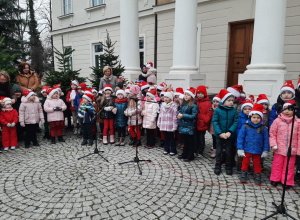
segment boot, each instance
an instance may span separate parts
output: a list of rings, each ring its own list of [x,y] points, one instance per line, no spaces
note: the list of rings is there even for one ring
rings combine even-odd
[[[93,144],[93,139],[89,139],[89,146],[92,146]]]
[[[137,146],[142,146],[141,140],[137,140]]]
[[[241,171],[241,164],[238,163],[237,166],[237,173],[239,173],[240,175]]]
[[[114,136],[115,135],[110,135],[110,144],[114,144],[115,143]]]
[[[40,146],[38,142],[36,141],[34,141],[33,144],[33,146]]]
[[[261,174],[259,173],[254,173],[254,176],[255,184],[260,185],[261,185]]]
[[[81,144],[82,146],[87,145],[87,139],[83,139],[83,142]]]
[[[131,138],[131,140],[129,144],[131,146],[135,144],[136,140],[136,138]]]
[[[216,149],[213,149],[212,153],[210,157],[213,158],[217,157],[216,156]]]
[[[160,145],[160,147],[164,148],[164,140],[161,140]]]
[[[241,171],[240,178],[240,182],[243,183],[247,183],[247,171]]]
[[[221,165],[220,164],[216,164],[215,167],[214,172],[216,175],[220,175],[221,171]]]
[[[120,146],[121,140],[121,138],[117,138],[116,140],[118,141],[115,143],[115,146]]]
[[[103,144],[106,145],[108,144],[107,137],[108,136],[103,136]]]
[[[125,138],[121,137],[123,138],[120,138],[120,146],[125,146]]]
[[[58,141],[61,142],[65,142],[62,136],[58,136]]]
[[[298,170],[296,172],[295,179],[296,181],[300,181],[300,170]],[[298,169],[298,167],[296,168]]]
[[[44,139],[50,139],[50,137],[49,132],[45,132],[43,138]]]
[[[55,137],[51,137],[51,144],[56,144]]]
[[[228,175],[232,175],[233,173],[232,167],[230,166],[226,166],[226,174]]]

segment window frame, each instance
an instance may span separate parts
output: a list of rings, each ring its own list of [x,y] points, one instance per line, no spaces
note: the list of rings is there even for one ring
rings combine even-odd
[[[143,35],[139,35],[139,43],[141,38],[142,40],[143,38],[143,49],[140,49],[140,46],[139,47],[140,64],[140,66],[143,65],[145,65],[146,55],[146,38],[144,34]],[[141,65],[141,58],[140,54],[142,51],[144,55],[143,58],[143,62]],[[140,45],[140,43],[138,44]]]
[[[104,54],[104,50],[102,45],[102,52],[95,52],[95,46],[97,45],[101,45],[99,44],[103,45],[102,41],[96,41],[98,42],[93,42],[91,43],[92,53],[92,66],[97,68],[96,64],[96,55],[100,56]],[[98,68],[100,68],[100,64],[99,62],[99,66]]]
[[[105,4],[105,0],[96,0],[97,2],[102,1],[102,3],[100,4],[94,5],[94,0],[90,0],[90,7],[97,7]]]
[[[73,67],[74,63],[72,62],[74,61],[73,52],[72,53],[69,57],[70,59],[71,57],[71,66],[69,63],[70,69],[69,70],[73,71],[74,68]],[[64,45],[64,51],[66,48],[70,48],[72,51],[73,49],[72,45]]]
[[[72,5],[73,1],[71,0],[62,0],[62,15],[67,15],[72,14],[73,10],[73,3]],[[64,10],[67,9],[64,7],[68,6],[69,4],[70,6],[70,11],[68,11]],[[67,2],[67,4],[64,3]],[[69,8],[67,8],[68,10],[69,10]]]

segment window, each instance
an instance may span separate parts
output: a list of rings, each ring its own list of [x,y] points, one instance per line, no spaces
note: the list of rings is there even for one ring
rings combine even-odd
[[[66,58],[67,60],[66,65],[66,69],[73,70],[73,53],[72,53]],[[67,52],[72,50],[72,47],[70,46],[66,46],[68,47],[64,47],[64,48],[65,51],[63,52],[67,53]]]
[[[63,14],[66,15],[72,13],[72,0],[63,0]]]
[[[100,44],[93,44],[93,66],[97,68],[100,68],[101,64],[100,63],[100,57],[103,53],[104,54],[103,46],[102,43],[98,43]]]
[[[104,4],[104,0],[92,0],[92,7],[98,6]]]
[[[140,66],[144,65],[145,61],[144,60],[145,56],[144,43],[144,37],[140,37],[139,40],[139,44],[140,58]]]

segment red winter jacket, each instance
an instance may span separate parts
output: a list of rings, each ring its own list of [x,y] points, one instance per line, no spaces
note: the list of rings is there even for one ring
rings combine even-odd
[[[213,114],[212,104],[211,103],[208,96],[204,97],[206,98],[200,99],[202,100],[197,99],[198,112],[197,121],[197,130],[200,131],[205,131],[209,129],[210,124]]]
[[[18,121],[18,114],[16,110],[14,109],[10,110],[12,111],[4,111],[6,112],[1,111],[0,116],[0,121],[2,125],[7,125],[9,122],[10,124],[14,122],[15,123],[19,122]]]
[[[68,92],[67,95],[66,100],[69,105],[69,107],[71,111],[75,111],[75,107],[71,105],[73,104],[70,102],[70,97],[72,90]],[[76,90],[76,96],[78,92]],[[74,99],[72,102],[74,103]]]

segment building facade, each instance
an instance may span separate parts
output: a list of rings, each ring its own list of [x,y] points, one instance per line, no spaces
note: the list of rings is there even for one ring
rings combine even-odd
[[[174,87],[180,86],[185,88],[202,84],[209,86],[209,93],[218,93],[220,89],[239,83],[244,85],[246,93],[256,95],[260,93],[266,93],[272,101],[275,101],[280,87],[286,79],[298,80],[300,67],[300,0],[171,0],[55,0],[53,4],[53,39],[55,48],[71,47],[75,50],[72,57],[72,64],[74,69],[81,69],[82,76],[89,77],[92,71],[90,67],[99,65],[96,58],[104,52],[101,44],[106,38],[106,31],[108,31],[113,41],[117,41],[115,49],[126,69],[125,76],[131,79],[137,78],[140,63],[153,62],[158,72],[158,82],[172,83]]]

